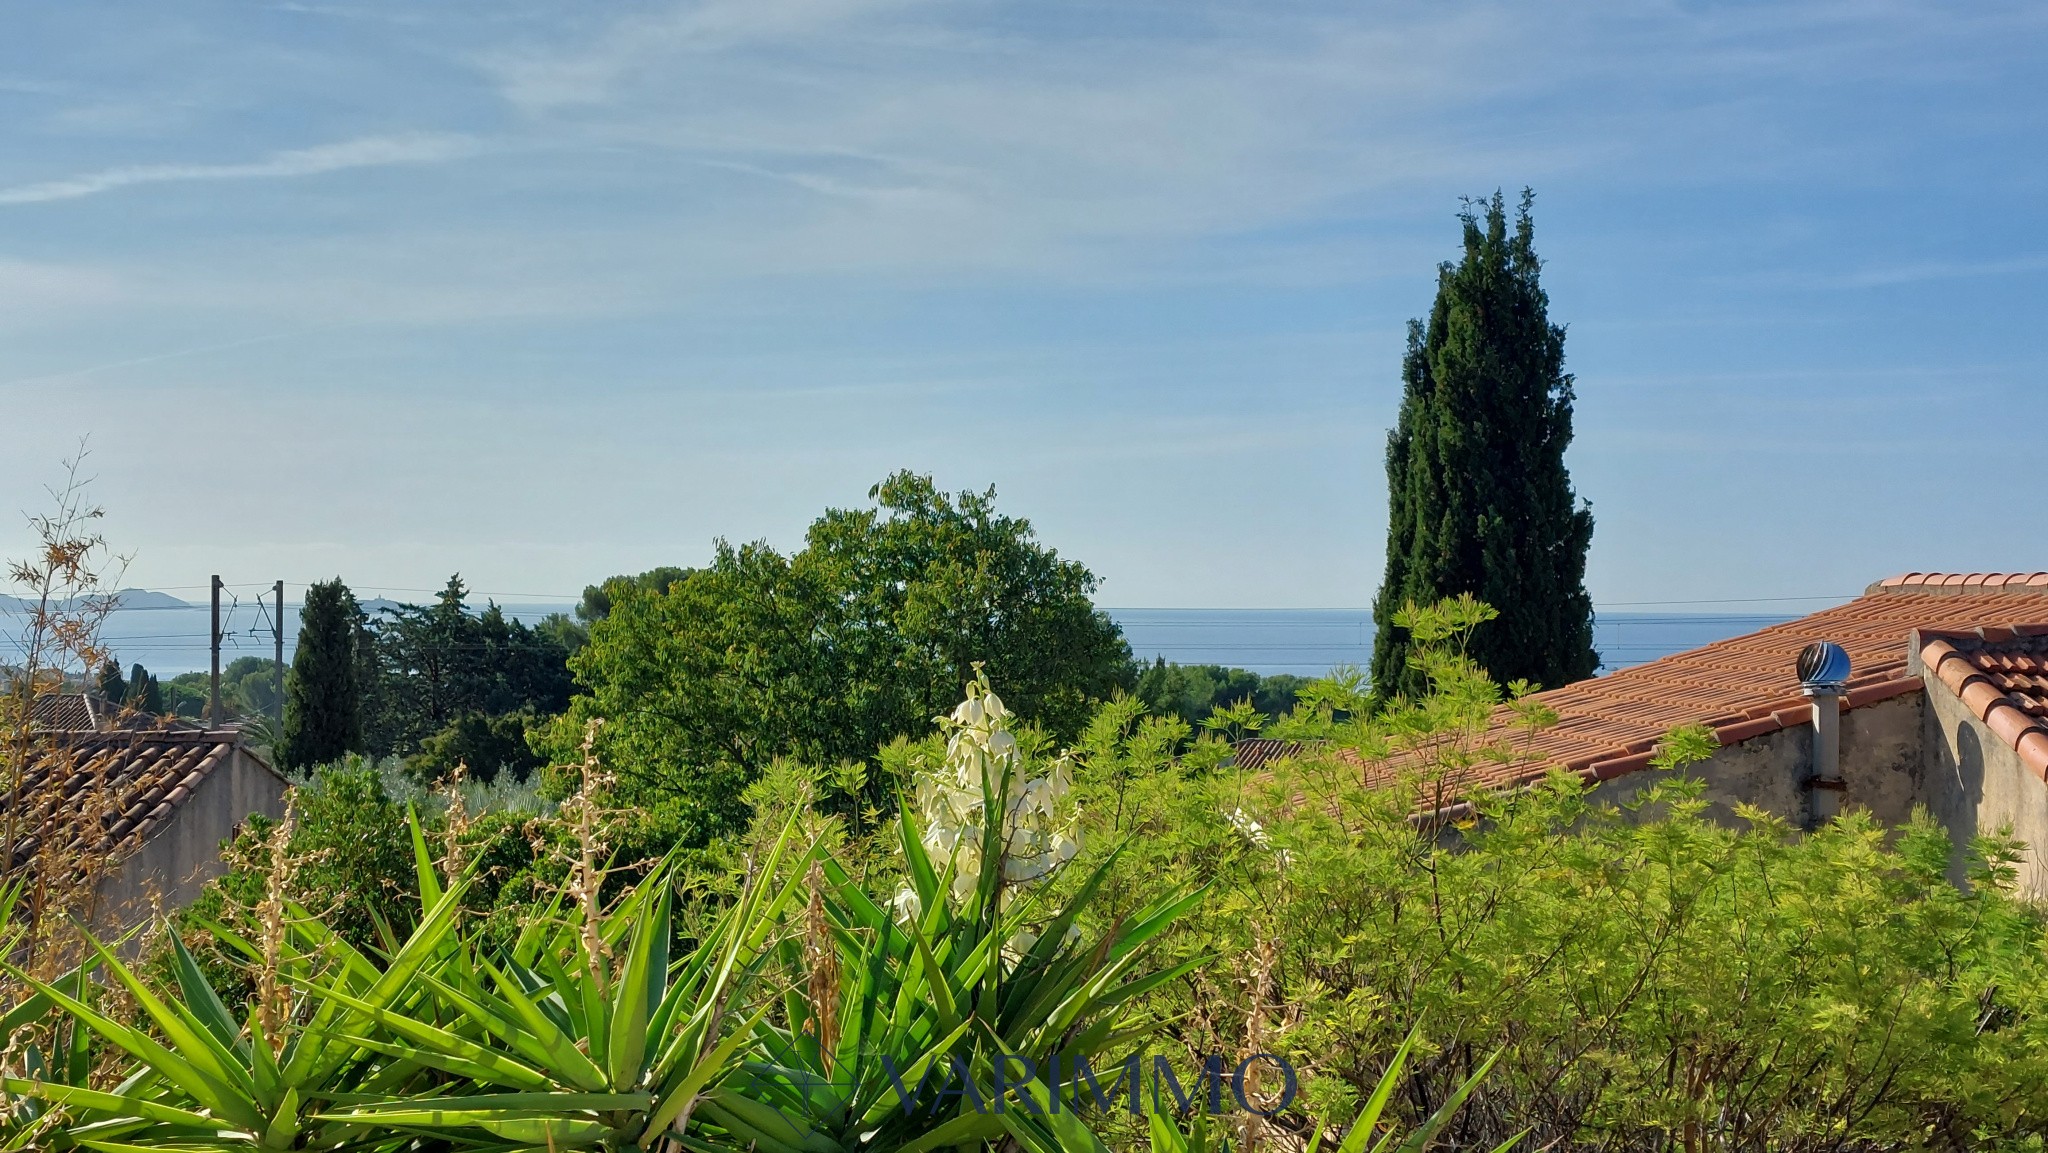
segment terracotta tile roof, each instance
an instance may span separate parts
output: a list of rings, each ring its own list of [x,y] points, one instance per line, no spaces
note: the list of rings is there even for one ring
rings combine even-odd
[[[1513,746],[1522,755],[1509,762],[1476,766],[1464,784],[1499,787],[1530,782],[1556,767],[1602,781],[1647,767],[1659,738],[1672,727],[1700,723],[1712,727],[1724,746],[1809,721],[1811,703],[1800,695],[1793,664],[1800,649],[1815,640],[1832,640],[1848,650],[1853,668],[1843,706],[1851,710],[1924,687],[1908,665],[1908,642],[1913,630],[1967,630],[1982,626],[2048,620],[2048,574],[1942,574],[1914,573],[1875,583],[1865,595],[1838,607],[1592,679],[1535,695],[1559,716],[1558,724],[1529,736],[1505,708],[1497,712],[1482,743]]]
[[[30,707],[30,725],[37,729],[60,732],[81,732],[121,730],[153,730],[165,728],[193,729],[198,727],[187,722],[157,717],[116,703],[96,693],[57,693],[37,697]]]
[[[20,831],[8,871],[23,867],[49,846],[68,853],[101,852],[142,843],[161,828],[175,810],[210,774],[230,759],[240,738],[234,730],[82,733],[67,739],[43,743],[31,751],[18,792],[0,793],[0,829],[10,825]]]
[[[104,698],[88,693],[62,693],[39,696],[31,703],[30,724],[39,729],[74,732],[99,730],[120,708]]]
[[[1963,632],[1921,632],[1916,641],[1922,666],[1935,674],[1981,721],[2017,752],[2023,762],[2038,776],[2048,781],[2048,624],[2022,625],[2003,628],[1986,627]]]
[[[1302,742],[1270,738],[1244,738],[1232,744],[1232,763],[1239,768],[1251,770],[1261,770],[1279,760],[1299,754],[1303,748]]]

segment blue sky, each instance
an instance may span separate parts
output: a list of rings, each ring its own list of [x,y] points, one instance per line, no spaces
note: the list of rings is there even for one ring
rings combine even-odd
[[[1535,187],[1539,252],[1580,395],[1572,469],[1598,520],[1588,582],[1600,603],[1842,595],[1903,569],[2048,569],[2039,480],[2048,407],[2048,5],[2029,3],[1139,3],[706,0],[691,4],[48,4],[16,10],[0,54],[0,495],[30,508],[71,442],[88,434],[109,536],[133,555],[129,584],[346,578],[364,588],[434,587],[451,570],[498,595],[570,593],[607,573],[702,560],[714,536],[794,544],[811,517],[904,465],[981,488],[1101,574],[1109,605],[1297,607],[1367,604],[1382,566],[1384,435],[1398,403],[1402,325],[1428,308],[1436,262],[1454,254],[1459,196]]]

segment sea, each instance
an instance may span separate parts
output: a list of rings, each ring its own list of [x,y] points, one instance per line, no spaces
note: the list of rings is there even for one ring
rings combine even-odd
[[[1121,625],[1135,657],[1149,663],[1157,656],[1176,663],[1225,665],[1258,673],[1318,676],[1340,666],[1369,666],[1374,629],[1367,609],[1110,608],[1105,611]],[[104,623],[102,641],[125,667],[140,662],[161,679],[208,668],[209,606],[181,601],[164,593],[130,590]],[[1598,614],[1594,634],[1604,673],[1792,619],[1787,615],[1611,611]],[[223,666],[240,656],[271,657],[275,649],[273,609],[266,599],[230,598],[223,611]],[[0,665],[16,662],[23,615],[0,597]],[[507,603],[499,606],[509,616],[530,623],[573,607],[562,603]],[[281,616],[287,661],[296,642],[298,605],[287,603]],[[392,602],[370,600],[365,607],[373,613]]]
[[[1375,629],[1368,609],[1108,609],[1122,627],[1136,657],[1147,662],[1159,656],[1176,663],[1228,665],[1258,673],[1320,676],[1339,666],[1369,667]],[[1792,619],[1784,615],[1627,612],[1615,611],[1596,615],[1594,641],[1603,673],[1656,659]]]

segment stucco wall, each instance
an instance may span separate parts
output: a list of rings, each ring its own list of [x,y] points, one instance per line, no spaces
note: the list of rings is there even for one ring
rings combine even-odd
[[[1846,786],[1842,805],[1867,809],[1884,824],[1903,824],[1923,793],[1924,768],[1922,755],[1924,694],[1908,693],[1844,713],[1841,718],[1841,771]],[[1803,783],[1811,774],[1812,726],[1802,724],[1722,748],[1712,757],[1689,770],[1705,781],[1710,817],[1725,823],[1741,824],[1733,808],[1738,802],[1756,805],[1803,827],[1810,819],[1808,792]],[[1642,770],[1602,784],[1593,793],[1594,800],[1620,805],[1653,784],[1662,775],[1656,770]]]
[[[167,826],[140,847],[100,887],[100,922],[107,927],[127,927],[149,914],[151,895],[159,896],[168,910],[190,904],[208,881],[223,871],[219,848],[253,812],[279,818],[284,812],[285,781],[250,754],[238,747],[227,762],[208,775],[175,811]]]
[[[2037,899],[2048,899],[2048,855],[2031,847],[2048,845],[2048,787],[2023,764],[2014,749],[1986,727],[1938,678],[1926,677],[1928,706],[1923,727],[1928,766],[1925,794],[1929,809],[1959,845],[1950,875],[1961,882],[1965,875],[1964,851],[1971,837],[2007,827],[2030,847],[2018,877],[2021,889]]]

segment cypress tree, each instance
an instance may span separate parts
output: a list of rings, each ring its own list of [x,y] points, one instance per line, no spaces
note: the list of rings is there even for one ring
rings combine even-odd
[[[310,586],[302,607],[296,652],[287,677],[283,740],[279,757],[285,767],[303,769],[335,760],[362,745],[362,696],[357,655],[357,637],[363,615],[351,591],[338,579]]]
[[[117,661],[108,658],[103,663],[98,673],[95,690],[100,697],[115,705],[121,704],[126,698],[128,687]]]
[[[139,661],[132,666],[128,681],[125,703],[150,716],[161,716],[165,711],[160,685],[154,675],[149,673]]]
[[[1404,367],[1404,398],[1386,456],[1390,504],[1386,575],[1373,608],[1377,631],[1371,676],[1383,696],[1422,691],[1420,672],[1408,666],[1409,638],[1391,619],[1404,606],[1469,592],[1501,613],[1475,631],[1468,652],[1501,683],[1523,678],[1551,688],[1589,677],[1599,664],[1592,642],[1592,605],[1583,583],[1593,524],[1590,506],[1576,498],[1563,457],[1572,436],[1573,379],[1563,371],[1564,328],[1550,323],[1533,245],[1532,193],[1525,188],[1511,235],[1501,194],[1462,210],[1463,258],[1440,265],[1438,292],[1427,322],[1410,321]]]

